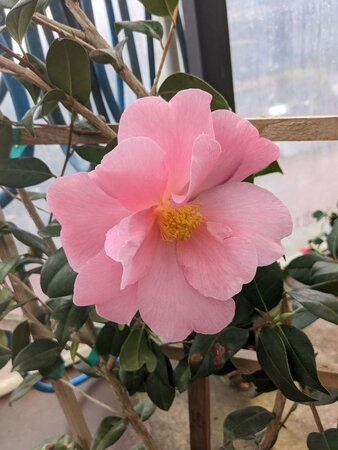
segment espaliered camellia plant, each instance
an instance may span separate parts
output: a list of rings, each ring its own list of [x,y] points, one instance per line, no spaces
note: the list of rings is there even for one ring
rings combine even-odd
[[[324,386],[317,373],[314,348],[302,328],[319,317],[338,325],[337,287],[338,215],[330,214],[331,232],[313,242],[311,252],[292,261],[284,274],[277,261],[284,253],[280,240],[291,233],[291,219],[285,206],[270,193],[254,185],[254,178],[281,170],[277,162],[279,148],[261,136],[252,124],[230,112],[225,98],[205,81],[184,72],[171,75],[159,86],[162,68],[174,34],[179,0],[140,0],[151,14],[170,17],[172,23],[164,44],[162,23],[153,20],[115,23],[116,31],[138,32],[160,41],[164,51],[150,93],[123,61],[124,39],[112,49],[85,14],[77,0],[65,0],[65,4],[81,28],[73,28],[49,18],[47,0],[0,0],[0,7],[7,9],[1,44],[0,71],[18,78],[35,102],[18,124],[6,117],[1,117],[0,184],[3,190],[22,203],[38,231],[33,234],[2,218],[0,226],[0,316],[4,319],[19,307],[25,314],[14,330],[10,341],[0,345],[0,367],[12,360],[13,369],[23,376],[22,384],[11,394],[11,402],[17,401],[42,378],[50,380],[69,422],[72,433],[43,444],[39,448],[104,449],[116,443],[130,426],[141,441],[132,448],[153,450],[162,448],[144,424],[158,408],[168,411],[176,397],[200,379],[213,375],[224,376],[237,370],[235,354],[249,345],[256,351],[260,369],[242,377],[254,385],[258,393],[276,390],[276,400],[272,412],[257,405],[231,412],[224,420],[224,449],[236,449],[236,439],[254,440],[260,449],[271,449],[278,437],[286,399],[310,406],[319,431],[310,434],[307,441],[309,450],[337,449],[338,430],[323,428],[316,406],[337,401],[337,392]],[[123,112],[117,132],[89,108],[92,64],[110,64],[138,98]],[[43,131],[47,137],[53,128],[55,144],[61,141],[48,119],[61,105],[69,113],[68,146],[60,178],[52,173],[44,160],[31,156],[11,159],[11,148],[19,132],[34,143],[34,134]],[[119,413],[85,393],[86,398],[110,410],[92,437],[73,391],[83,392],[66,382],[64,357],[68,352],[77,370],[109,384],[121,407]],[[37,24],[59,34],[49,47],[44,62],[24,50],[23,40],[30,24]],[[35,201],[46,196],[26,190],[50,179],[46,200],[52,214],[48,223],[43,221]],[[64,176],[69,160],[74,153],[91,163],[91,171]],[[73,145],[74,136],[82,132],[104,145]],[[32,274],[39,274],[41,288],[48,301],[40,299],[30,283]],[[284,290],[284,277],[302,282],[302,288]],[[148,398],[135,404],[131,397],[146,391]],[[9,35],[18,44],[19,54],[10,47]],[[19,254],[14,242],[22,242],[27,249]],[[36,128],[35,119],[44,118],[48,124]]]

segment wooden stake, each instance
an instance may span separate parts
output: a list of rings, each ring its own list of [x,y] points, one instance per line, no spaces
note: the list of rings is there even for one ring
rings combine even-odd
[[[190,442],[191,450],[211,450],[210,414],[210,394],[209,377],[204,378],[198,378],[191,384],[188,390],[189,413],[190,427]]]

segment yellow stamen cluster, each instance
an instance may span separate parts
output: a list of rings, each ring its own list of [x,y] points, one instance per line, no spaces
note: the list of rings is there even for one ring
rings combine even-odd
[[[175,208],[171,206],[159,207],[157,211],[158,217],[158,223],[160,228],[162,240],[166,242],[170,242],[176,240],[188,240],[193,231],[200,226],[204,219],[199,213],[199,206],[188,204],[183,205]]]

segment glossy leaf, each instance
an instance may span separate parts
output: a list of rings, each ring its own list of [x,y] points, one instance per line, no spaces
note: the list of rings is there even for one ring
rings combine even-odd
[[[246,297],[241,293],[240,293],[236,295],[235,294],[234,298],[236,305],[235,314],[233,319],[230,325],[239,327],[248,325],[252,323],[254,319],[257,314],[254,307]]]
[[[203,377],[218,372],[230,358],[232,356],[244,346],[247,341],[249,334],[248,330],[232,327],[228,327],[214,335],[197,334],[189,351],[189,363],[193,377]]]
[[[142,365],[146,365],[148,372],[153,372],[155,369],[157,364],[157,360],[152,350],[148,344],[145,329],[143,328],[138,328],[132,330],[127,338],[124,342],[121,349],[120,354],[120,364],[122,369],[129,371],[135,371],[141,369]]]
[[[103,450],[111,446],[118,441],[125,431],[127,429],[128,423],[125,419],[121,419],[120,417],[108,416],[103,419],[98,428],[94,436],[92,444],[89,450]]]
[[[10,306],[12,302],[13,297],[12,293],[8,290],[4,288],[0,290],[0,321],[7,313],[7,311]]]
[[[166,100],[168,101],[178,92],[185,89],[194,88],[200,89],[206,91],[212,95],[211,110],[224,109],[229,109],[229,105],[223,96],[215,89],[209,84],[203,80],[191,74],[181,73],[175,73],[169,76],[162,84],[159,89],[158,94]]]
[[[121,382],[125,387],[130,395],[134,395],[137,392],[144,392],[145,390],[144,384],[148,374],[144,366],[142,368],[136,371],[126,371],[120,368],[119,373],[119,377]]]
[[[2,261],[0,261],[0,284],[2,284],[9,273],[13,271],[15,268],[20,259],[20,256],[16,256],[8,258],[6,260]]]
[[[338,429],[334,428],[330,428],[332,429],[328,429],[321,433],[317,432],[313,432],[308,435],[307,441],[307,445],[309,450],[337,450],[338,436]]]
[[[98,49],[91,51],[89,55],[91,59],[95,62],[99,64],[112,64],[118,69],[123,67],[124,63],[122,53],[127,39],[123,39],[123,40],[119,42],[116,46],[112,48],[108,48]]]
[[[40,281],[42,290],[50,297],[60,297],[69,295],[73,293],[73,290],[76,274],[70,267],[64,252],[63,249],[60,249],[50,256],[42,268]]]
[[[42,379],[42,375],[40,373],[36,372],[37,373],[32,373],[26,376],[18,387],[11,393],[10,398],[10,404],[22,398],[36,383]]]
[[[265,392],[270,392],[278,389],[277,388],[276,386],[270,379],[263,370],[258,370],[258,371],[248,374],[243,375],[244,380],[247,381],[251,383],[255,386],[256,393],[259,394]]]
[[[290,325],[282,325],[276,329],[279,331],[285,345],[292,374],[295,379],[304,385],[312,388],[327,394],[327,391],[318,379],[315,357],[315,353],[311,342],[304,332]]]
[[[324,261],[319,261],[314,263],[312,267],[311,274],[311,284],[317,284],[330,281],[338,280],[338,264],[332,260],[328,262]]]
[[[39,159],[34,157],[22,158],[10,159],[1,161],[0,168],[0,184],[7,187],[14,188],[22,188],[37,185],[53,177],[54,176],[44,162]]]
[[[288,399],[298,402],[302,402],[311,401],[311,398],[301,392],[296,386],[293,381],[290,369],[285,346],[279,334],[275,329],[265,327],[261,329],[258,340],[257,349],[257,357],[260,364],[265,372],[272,381]]]
[[[188,389],[189,385],[190,385],[192,376],[191,377],[191,372],[189,362],[187,357],[185,357],[178,362],[174,370],[173,375],[175,384],[179,392],[181,393]]]
[[[306,309],[316,316],[323,319],[338,325],[338,303],[337,298],[333,295],[324,293],[307,288],[303,288],[305,289],[300,289],[289,292],[289,294],[292,298],[298,302]]]
[[[80,157],[89,162],[96,164],[100,164],[102,159],[107,153],[105,146],[97,145],[81,145],[83,146],[79,146],[73,147],[73,149]]]
[[[8,363],[11,358],[11,351],[8,349],[0,345],[0,369],[1,369]]]
[[[140,401],[134,408],[137,413],[141,419],[143,421],[147,421],[154,413],[156,409],[156,407],[152,401],[148,399],[147,399]]]
[[[59,357],[61,350],[59,346],[55,341],[48,339],[40,339],[33,342],[19,352],[15,358],[13,362],[13,370],[22,371],[24,372],[32,370],[37,370],[47,368],[57,361]]]
[[[249,302],[257,308],[263,311],[267,311],[270,310],[278,304],[281,300],[283,292],[283,274],[277,262],[264,267],[258,267],[255,277],[252,282],[243,286],[241,293]]]
[[[254,177],[257,177],[273,173],[279,173],[283,174],[283,172],[278,162],[279,161],[274,161],[271,163],[266,167],[262,169],[254,174]]]
[[[48,116],[50,114],[57,108],[59,102],[65,101],[66,97],[64,92],[58,89],[54,89],[54,90],[47,92],[43,97],[39,103],[39,108],[37,116],[40,117]]]
[[[178,0],[139,0],[150,13],[159,16],[172,16],[173,13],[178,4]]]
[[[30,331],[29,324],[27,320],[20,322],[16,327],[13,332],[11,341],[12,357],[12,362],[20,352],[20,351],[26,347],[30,344]]]
[[[236,439],[253,439],[256,433],[263,430],[270,422],[274,416],[271,412],[260,406],[250,406],[232,412],[226,417],[223,425],[224,439],[225,444]]]
[[[38,233],[42,238],[55,237],[59,237],[60,235],[61,227],[59,223],[55,222],[52,222],[48,225],[47,225],[39,230]]]
[[[317,262],[321,261],[326,262],[330,262],[329,258],[324,257],[313,251],[311,251],[305,255],[302,255],[294,259],[290,263],[286,268],[286,273],[290,276],[299,281],[307,285],[312,285],[311,273],[311,269],[313,265]]]
[[[333,224],[332,231],[328,234],[327,239],[328,248],[335,259],[337,260],[338,256],[338,219],[336,219]]]
[[[134,32],[137,32],[145,34],[150,37],[157,39],[161,42],[163,35],[163,28],[160,22],[151,20],[141,20],[137,21],[129,21],[115,22],[116,33],[119,34],[122,29]]]
[[[175,388],[169,384],[163,382],[161,378],[159,377],[157,373],[150,373],[146,380],[145,384],[147,393],[150,398],[156,406],[163,410],[167,411],[172,404],[175,397]]]
[[[50,47],[46,59],[47,70],[50,81],[58,88],[76,99],[81,103],[84,104],[88,101],[91,90],[91,80],[89,58],[86,50],[77,42],[71,39],[64,38],[54,40]]]
[[[96,340],[95,347],[100,355],[105,355],[110,354],[114,356],[119,356],[120,352],[122,346],[129,334],[130,330],[127,325],[123,326],[110,322],[109,322],[101,329],[98,335]]]
[[[40,237],[33,234],[25,230],[19,228],[11,227],[11,231],[14,237],[21,242],[29,247],[32,247],[33,249],[37,249],[44,253],[44,254],[48,255],[50,254],[50,250],[49,248],[44,241]]]
[[[30,23],[37,6],[39,0],[19,0],[14,6],[8,13],[6,17],[6,26],[8,31],[17,43],[20,45]]]

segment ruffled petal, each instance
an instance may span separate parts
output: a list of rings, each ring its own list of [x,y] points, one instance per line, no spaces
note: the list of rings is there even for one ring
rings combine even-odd
[[[193,232],[189,240],[178,242],[177,251],[178,261],[187,280],[192,287],[199,291],[202,295],[215,298],[219,300],[227,300],[236,294],[241,291],[243,284],[249,283],[253,278],[257,269],[257,256],[255,246],[248,240],[241,237],[237,237],[229,236],[229,228],[225,227],[223,235],[228,237],[222,237],[222,226],[220,225],[216,238],[208,231],[207,226],[203,225]],[[213,233],[215,228],[215,224],[213,224]]]
[[[124,219],[116,226],[108,232],[105,244],[105,251],[108,256],[116,261],[121,263],[123,267],[123,272],[121,282],[121,289],[136,282],[146,273],[152,262],[153,244],[153,240],[151,230],[154,224],[155,218],[155,213],[151,209],[138,212]]]
[[[166,152],[166,162],[169,172],[169,191],[179,193],[185,187],[189,180],[193,143],[199,135],[206,134],[214,138],[213,127],[210,108],[211,95],[201,90],[195,89],[188,89],[179,92],[168,103],[157,97],[142,98],[128,107],[121,117],[119,128],[118,138],[120,143],[127,139],[137,136],[145,136],[156,142]]]
[[[218,332],[231,322],[234,315],[235,306],[232,299],[223,302],[215,299],[205,297],[191,287],[187,282],[177,262],[175,244],[165,244],[159,241],[151,268],[147,274],[138,284],[139,309],[142,317],[146,324],[163,339],[169,342],[180,341],[184,339],[193,331],[208,334],[213,334]]]
[[[148,138],[144,137],[135,137],[123,141],[112,151],[105,156],[102,161],[90,175],[97,185],[111,196],[117,199],[127,208],[133,211],[136,211],[147,208],[161,201],[163,195],[167,184],[167,171],[164,160],[165,153],[155,142]]]
[[[211,113],[215,135],[215,139],[220,143],[222,151],[217,164],[203,185],[204,190],[222,183],[228,180],[242,181],[250,175],[268,165],[279,157],[279,149],[275,144],[268,140],[260,137],[256,128],[248,121],[227,110],[218,110]]]
[[[257,253],[259,266],[263,266],[268,265],[280,258],[284,254],[284,250],[281,244],[281,239],[291,234],[292,230],[292,221],[288,210],[283,203],[279,200],[271,193],[261,188],[250,183],[238,182],[229,182],[199,195],[196,200],[200,205],[200,213],[209,221],[225,224],[232,229],[234,236],[243,237],[251,242],[255,245]]]
[[[122,273],[122,266],[111,259],[102,251],[83,266],[75,281],[74,294],[73,302],[79,306],[95,305],[99,314],[103,317],[118,323],[128,323],[136,313],[137,309],[137,303],[136,286],[131,286],[121,291],[120,284]]]
[[[77,271],[91,258],[100,252],[103,248],[105,240],[106,232],[122,219],[128,212],[118,201],[110,197],[96,185],[90,177],[88,173],[79,173],[72,175],[63,177],[58,179],[49,186],[47,193],[47,202],[51,210],[56,218],[62,226],[61,235],[61,240],[69,262],[73,269]]]

